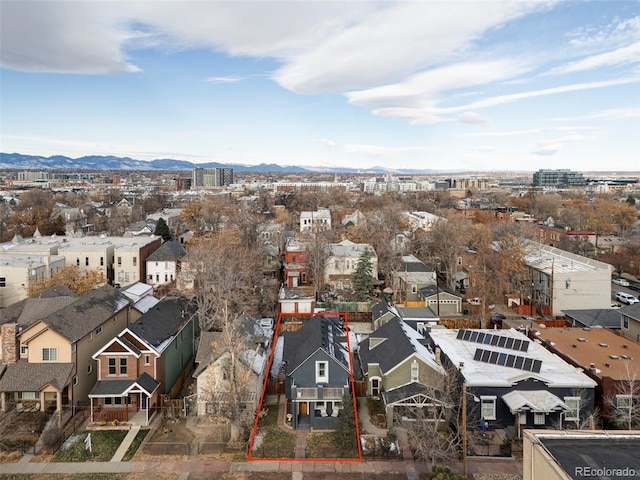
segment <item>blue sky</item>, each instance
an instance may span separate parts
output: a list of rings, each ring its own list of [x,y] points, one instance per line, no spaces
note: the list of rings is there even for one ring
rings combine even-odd
[[[412,2],[318,1],[62,1],[0,0],[0,151],[40,155],[115,155],[147,160],[163,158],[248,164],[275,163],[282,165],[411,168],[450,170],[536,170],[540,168],[568,168],[584,171],[640,171],[640,3],[636,1],[535,1]]]

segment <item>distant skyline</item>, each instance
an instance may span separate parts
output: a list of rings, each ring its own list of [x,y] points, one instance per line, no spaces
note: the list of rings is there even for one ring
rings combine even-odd
[[[144,160],[171,158],[199,163],[258,164],[367,168],[493,171],[567,168],[579,171],[640,171],[640,3],[636,1],[376,2],[352,1],[66,1],[0,0],[0,151],[49,156],[115,155]]]

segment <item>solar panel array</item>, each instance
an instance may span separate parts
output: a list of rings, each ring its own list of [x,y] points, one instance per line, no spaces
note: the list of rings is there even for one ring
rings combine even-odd
[[[517,339],[507,336],[490,333],[474,330],[460,329],[457,335],[457,339],[471,342],[500,347],[523,352],[527,352],[529,345],[529,340]]]
[[[517,355],[498,352],[479,348],[475,350],[474,360],[476,361],[519,369],[536,373],[540,372],[542,361]]]

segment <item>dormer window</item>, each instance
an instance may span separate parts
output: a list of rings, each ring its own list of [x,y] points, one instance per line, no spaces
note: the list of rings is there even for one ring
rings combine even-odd
[[[411,365],[411,380],[412,382],[416,382],[418,381],[419,371],[419,366],[418,361],[414,359]]]
[[[316,383],[329,383],[328,362],[324,361],[317,361],[316,364]]]

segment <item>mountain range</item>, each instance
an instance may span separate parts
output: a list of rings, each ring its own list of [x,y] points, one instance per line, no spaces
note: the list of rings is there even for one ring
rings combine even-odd
[[[238,164],[224,164],[216,162],[201,163],[197,164],[189,161],[173,159],[157,159],[149,161],[134,159],[128,157],[106,156],[86,156],[75,158],[60,155],[48,156],[26,155],[18,153],[0,153],[0,169],[17,170],[135,170],[176,171],[189,171],[197,167],[208,168],[232,168],[238,172],[292,173],[386,173],[390,170],[382,167],[372,167],[365,170],[346,167],[314,167],[282,166],[275,164],[246,165]],[[391,171],[397,174],[422,174],[443,173],[436,170],[400,169]]]

